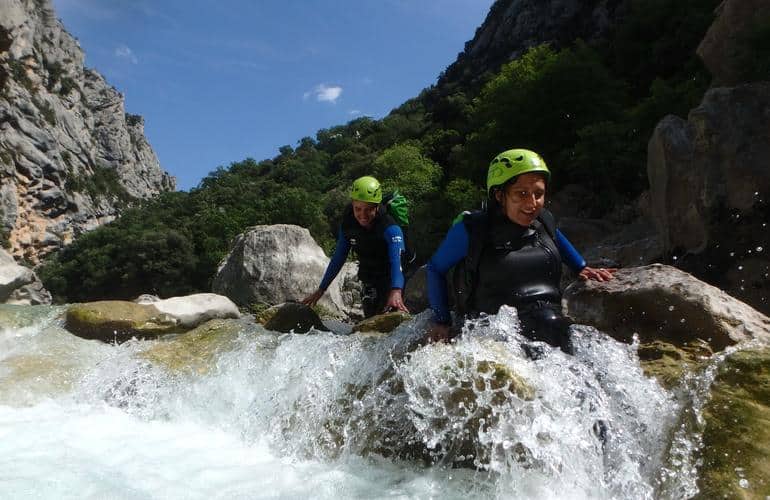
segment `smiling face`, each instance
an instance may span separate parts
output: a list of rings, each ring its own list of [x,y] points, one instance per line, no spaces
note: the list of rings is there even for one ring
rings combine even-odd
[[[365,202],[357,200],[352,200],[353,214],[357,222],[364,228],[369,229],[372,225],[377,214],[378,204],[374,203]]]
[[[517,177],[514,183],[510,183],[503,189],[495,192],[495,196],[503,211],[510,221],[524,227],[528,226],[537,218],[544,206],[546,185],[544,175],[540,173],[525,173]]]

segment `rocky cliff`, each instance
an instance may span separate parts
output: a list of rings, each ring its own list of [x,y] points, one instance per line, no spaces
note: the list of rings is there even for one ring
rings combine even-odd
[[[68,243],[77,235],[114,219],[120,207],[133,200],[146,198],[175,188],[175,179],[162,170],[155,154],[144,136],[142,117],[125,113],[124,97],[96,72],[84,67],[84,55],[77,41],[67,32],[56,17],[49,0],[3,0],[0,4],[0,211],[0,227],[9,239],[11,254],[36,264],[43,255]]]
[[[588,41],[599,39],[606,36],[617,18],[623,14],[626,0],[497,0],[493,5],[484,22],[477,30],[473,39],[466,43],[464,50],[439,81],[439,86],[454,81],[469,83],[473,82],[486,73],[498,71],[502,65],[521,56],[527,49],[545,42],[557,47],[569,44],[578,38]]]

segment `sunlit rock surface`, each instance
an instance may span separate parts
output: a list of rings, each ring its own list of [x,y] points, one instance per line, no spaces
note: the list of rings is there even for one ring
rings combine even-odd
[[[177,319],[182,327],[191,328],[213,318],[238,318],[240,313],[236,305],[225,296],[212,293],[201,293],[171,298],[152,302],[152,306],[161,312]]]
[[[292,225],[278,224],[255,226],[248,229],[237,237],[230,252],[221,263],[212,284],[212,291],[226,296],[242,307],[250,307],[255,304],[274,305],[290,301],[300,300],[317,289],[329,260],[314,240],[307,229]],[[344,268],[317,304],[337,315],[355,315],[356,306],[344,303],[339,284],[345,282],[346,272]]]
[[[107,342],[123,342],[133,337],[150,338],[165,334],[182,332],[190,329],[211,318],[237,318],[240,314],[234,304],[225,297],[214,294],[197,294],[183,297],[176,297],[147,304],[141,304],[125,301],[101,301],[70,305],[66,313],[66,328],[74,334],[84,338],[101,340]]]

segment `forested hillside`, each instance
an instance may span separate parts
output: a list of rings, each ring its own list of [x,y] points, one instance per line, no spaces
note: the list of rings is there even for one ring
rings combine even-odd
[[[411,237],[422,260],[428,258],[458,211],[480,206],[488,161],[498,152],[513,147],[525,147],[541,152],[554,173],[552,192],[570,183],[579,183],[598,193],[590,207],[595,217],[635,200],[647,187],[646,146],[654,126],[666,113],[684,115],[698,102],[711,81],[694,52],[711,22],[718,0],[637,0],[628,2],[623,15],[604,38],[589,43],[578,39],[530,48],[518,59],[468,75],[468,55],[464,55],[439,78],[439,84],[427,89],[380,120],[360,118],[301,139],[293,146],[283,146],[275,158],[259,161],[247,159],[214,170],[192,191],[167,193],[125,211],[119,220],[86,234],[51,259],[39,270],[46,287],[61,301],[79,301],[97,298],[133,298],[148,291],[165,297],[208,289],[217,265],[234,237],[250,225],[288,223],[307,227],[326,251],[332,250],[338,220],[352,179],[365,174],[377,176],[387,189],[397,188],[412,201]]]

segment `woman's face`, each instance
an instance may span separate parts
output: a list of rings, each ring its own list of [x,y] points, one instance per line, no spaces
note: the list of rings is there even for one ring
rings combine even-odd
[[[374,203],[365,202],[357,200],[352,200],[353,214],[357,222],[363,227],[367,229],[371,227],[377,214],[378,204]]]
[[[501,206],[504,214],[511,221],[521,226],[528,226],[537,218],[544,206],[546,185],[544,175],[537,173],[526,173],[517,177],[515,182],[507,185],[504,190],[498,190],[495,194],[497,201]]]

